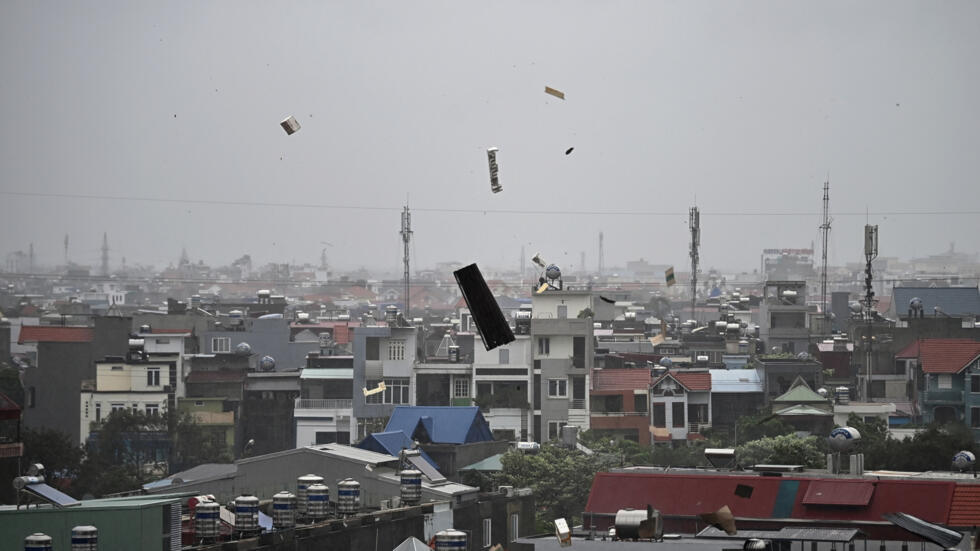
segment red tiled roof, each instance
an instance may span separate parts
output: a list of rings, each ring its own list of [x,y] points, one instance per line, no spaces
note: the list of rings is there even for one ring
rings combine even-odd
[[[920,340],[916,339],[896,354],[896,359],[914,359],[918,358],[919,354],[919,344]]]
[[[811,482],[801,502],[806,505],[868,506],[874,492],[874,486],[871,482],[836,480],[819,480]]]
[[[650,386],[651,379],[651,374],[649,369],[641,368],[616,368],[596,370],[593,372],[594,390],[623,390],[646,389]]]
[[[947,525],[961,527],[975,526],[980,524],[980,486],[974,485],[958,484],[953,495],[950,507]]]
[[[1,392],[0,393],[0,420],[18,419],[20,417],[21,409],[17,403]]]
[[[924,339],[919,342],[919,360],[924,373],[958,373],[962,370],[980,355],[980,342],[967,339]]]
[[[670,371],[659,378],[652,384],[655,385],[668,376],[674,379],[689,391],[711,391],[711,377],[709,371],[699,371],[690,372],[680,371]]]
[[[193,371],[188,375],[186,383],[213,383],[236,382],[241,382],[246,378],[245,372],[233,370],[219,370],[215,371]]]
[[[88,327],[64,326],[21,326],[18,340],[18,344],[33,342],[83,343],[92,341],[94,333],[92,328]]]

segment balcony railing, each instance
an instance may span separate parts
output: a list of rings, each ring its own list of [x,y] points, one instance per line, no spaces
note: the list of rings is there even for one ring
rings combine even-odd
[[[711,428],[711,423],[701,423],[693,422],[689,424],[688,433],[700,433],[705,430]]]
[[[352,409],[352,399],[313,399],[295,398],[295,409]]]
[[[584,410],[586,407],[586,399],[570,399],[569,409],[580,409]]]
[[[926,390],[922,396],[922,401],[934,404],[938,403],[957,404],[964,404],[964,395],[963,391],[951,390]]]
[[[637,416],[646,416],[649,414],[645,412],[633,412],[611,411],[598,411],[594,409],[591,411],[591,415],[596,416],[614,417]]]

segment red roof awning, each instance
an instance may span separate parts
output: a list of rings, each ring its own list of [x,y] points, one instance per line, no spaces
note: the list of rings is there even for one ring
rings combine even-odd
[[[870,482],[858,482],[827,480],[818,480],[810,483],[802,502],[805,505],[861,506],[865,506],[869,504],[874,491],[874,484]]]

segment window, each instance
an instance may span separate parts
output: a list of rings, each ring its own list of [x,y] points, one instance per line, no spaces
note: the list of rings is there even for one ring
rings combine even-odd
[[[516,540],[519,536],[519,513],[514,512],[510,516],[510,529],[509,540],[512,541]]]
[[[211,353],[226,353],[230,352],[230,337],[213,337],[211,343]]]
[[[111,406],[111,412],[113,413],[119,411],[123,411],[127,408],[125,408],[125,404],[119,403],[112,403]]]
[[[971,407],[971,427],[980,428],[980,407]]]
[[[509,349],[503,348],[499,348],[499,359],[498,364],[505,365],[509,364]]]
[[[470,379],[465,377],[458,377],[454,379],[454,398],[464,398],[469,397],[470,393]]]
[[[567,421],[548,421],[548,439],[553,440],[559,438],[561,435],[561,428],[567,425]]]
[[[634,397],[634,412],[647,413],[647,395],[643,394],[635,394]]]
[[[122,367],[124,366],[118,365],[114,366],[111,366],[111,371],[121,371],[125,368]]]
[[[168,344],[170,343],[170,339],[168,338],[159,338],[155,339],[155,344]]]
[[[971,378],[971,393],[980,393],[980,375],[972,375]]]
[[[147,368],[147,386],[153,387],[160,386],[160,368]]]
[[[388,341],[388,360],[405,360],[405,339],[392,339]]]
[[[937,385],[939,389],[952,389],[952,374],[939,374],[937,377]]]
[[[158,404],[146,404],[145,409],[147,416],[156,416],[160,413]]]
[[[132,413],[135,415],[139,413],[139,404],[137,403],[133,403],[131,409]]]
[[[549,398],[567,398],[567,379],[548,379],[548,394]]]
[[[483,547],[490,547],[492,544],[491,531],[492,523],[490,518],[484,518],[483,521],[483,526],[482,535]]]
[[[386,387],[384,391],[367,396],[364,401],[368,404],[384,404],[409,405],[409,378],[385,378],[383,381]],[[371,390],[377,388],[381,381],[373,380],[366,381],[366,389]]]
[[[653,403],[653,426],[660,428],[666,428],[665,405],[664,403]]]
[[[557,306],[557,317],[560,319],[565,319],[568,317],[567,310],[568,306],[563,304]]]
[[[95,421],[97,422],[101,422],[101,404],[100,402],[96,402],[95,407]]]
[[[683,428],[685,425],[685,421],[684,402],[674,402],[672,405],[672,426],[676,428]]]
[[[538,351],[539,355],[550,355],[550,338],[546,337],[542,337],[538,339]]]

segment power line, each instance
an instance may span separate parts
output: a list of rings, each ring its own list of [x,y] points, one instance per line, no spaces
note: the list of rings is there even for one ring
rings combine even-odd
[[[400,211],[404,208],[400,206],[372,206],[313,203],[267,202],[232,200],[218,200],[87,194],[29,192],[16,191],[0,191],[0,195],[46,198],[142,202],[228,206],[298,208],[317,209],[375,211]],[[683,211],[587,210],[548,210],[415,207],[414,211],[453,214],[492,214],[539,215],[611,216],[685,216]],[[929,210],[910,211],[850,212],[832,212],[836,216],[944,216],[963,215],[980,215],[980,210]],[[820,212],[790,211],[707,211],[702,213],[709,216],[742,217],[771,216],[779,217],[798,216],[821,216]]]

